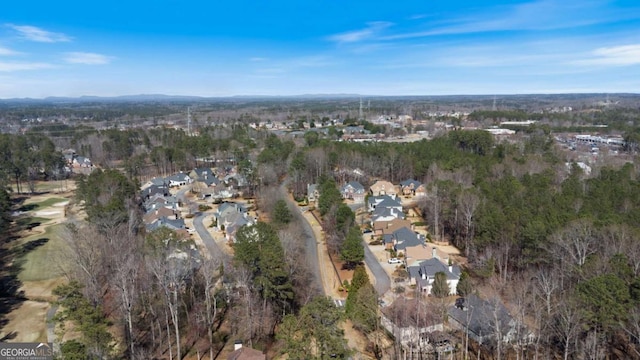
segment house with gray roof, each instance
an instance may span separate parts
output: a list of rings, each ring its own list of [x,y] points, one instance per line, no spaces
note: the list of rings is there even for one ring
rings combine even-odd
[[[151,185],[141,191],[141,195],[144,200],[148,199],[157,194],[163,196],[168,196],[169,194],[169,190],[166,186],[162,185],[161,186],[155,185]]]
[[[432,258],[421,262],[416,266],[411,266],[407,268],[410,278],[410,284],[415,284],[420,292],[427,295],[431,294],[432,288],[435,278],[436,273],[443,272],[446,276],[448,286],[449,284],[450,295],[455,295],[457,292],[457,286],[461,273],[461,269],[456,265],[450,265],[446,266],[439,260],[435,258]]]
[[[210,168],[205,167],[201,167],[199,168],[194,168],[189,174],[190,177],[197,180],[198,179],[203,178],[209,176],[215,176],[215,175],[214,171]]]
[[[387,207],[377,207],[373,212],[371,216],[371,221],[372,225],[377,222],[387,222],[391,221],[395,219],[401,219],[401,220],[405,219],[405,215],[403,211],[393,207],[385,208]]]
[[[165,179],[161,177],[157,177],[153,178],[143,185],[143,188],[146,188],[152,186],[164,187],[168,187],[168,183],[166,183]]]
[[[418,197],[426,195],[425,186],[421,183],[416,180],[408,179],[400,183],[400,190],[403,196],[410,197]]]
[[[226,202],[221,204],[213,215],[216,222],[216,227],[218,231],[224,231],[228,241],[233,241],[235,238],[235,234],[240,227],[247,225],[252,226],[256,220],[248,216],[247,208],[242,204],[231,202]]]
[[[383,195],[381,196],[370,196],[367,201],[367,207],[369,212],[373,212],[376,208],[393,208],[401,212],[402,212],[402,204],[397,200],[387,195]]]
[[[342,195],[343,199],[350,199],[357,203],[364,203],[364,200],[366,193],[364,186],[357,181],[352,181],[347,183],[341,187],[340,191]]]
[[[146,224],[146,231],[150,232],[154,231],[162,227],[165,227],[174,231],[181,236],[188,237],[189,235],[185,224],[184,219],[172,219],[165,217],[161,217],[151,223]]]
[[[406,227],[402,227],[391,234],[394,240],[394,247],[396,251],[404,251],[408,247],[423,245],[425,242],[425,238],[421,235]]]
[[[167,177],[166,176],[165,181],[169,186],[170,187],[183,186],[192,183],[192,178],[187,174],[183,173],[179,173]]]
[[[318,184],[307,184],[307,199],[309,203],[314,202],[318,199],[320,194],[319,193]]]
[[[486,300],[482,299],[477,296],[472,294],[461,300],[456,302],[456,305],[449,308],[448,313],[449,324],[455,328],[464,331],[468,331],[469,337],[481,344],[485,344],[499,340],[504,343],[512,343],[527,344],[532,342],[534,337],[532,333],[520,322],[514,319],[503,304],[500,299],[494,298]]]

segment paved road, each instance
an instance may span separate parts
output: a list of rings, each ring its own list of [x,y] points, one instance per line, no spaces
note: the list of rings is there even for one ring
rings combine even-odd
[[[55,334],[55,324],[52,320],[57,311],[58,307],[57,305],[52,305],[49,309],[46,314],[47,339],[47,343],[48,342],[53,344],[53,349],[54,353],[59,354],[60,352],[60,345],[57,341],[57,338]]]
[[[206,214],[199,212],[197,212],[194,218],[193,224],[195,229],[198,233],[200,237],[212,256],[212,257],[217,258],[222,260],[225,265],[230,260],[228,255],[222,251],[211,235],[207,230],[203,222]]]
[[[391,281],[388,275],[374,255],[371,251],[367,243],[363,240],[363,244],[365,251],[365,260],[366,264],[376,279],[375,285],[374,286],[379,295],[382,296],[389,290],[391,285]]]
[[[302,224],[304,235],[307,262],[313,276],[313,284],[309,285],[314,287],[322,294],[327,295],[322,285],[321,270],[318,254],[318,239],[316,239],[314,232],[308,222],[303,215],[301,210],[297,204],[289,196],[286,188],[287,180],[286,180],[281,185],[279,189],[283,197],[287,202],[289,206],[293,211],[296,221]]]

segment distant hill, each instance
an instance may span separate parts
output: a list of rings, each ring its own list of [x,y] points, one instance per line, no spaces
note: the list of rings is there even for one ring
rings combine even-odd
[[[337,93],[335,94],[312,94],[290,95],[242,95],[213,97],[155,94],[149,94],[127,95],[110,97],[94,96],[66,97],[26,98],[20,98],[0,99],[0,103],[22,103],[29,104],[46,103],[50,104],[81,103],[138,102],[180,102],[241,101],[245,102],[253,100],[257,101],[274,100],[280,101],[285,100],[314,100],[369,99],[405,100],[458,101],[492,101],[495,97],[499,100],[541,100],[556,101],[585,100],[590,99],[601,100],[608,96],[612,99],[640,99],[640,94],[624,93],[578,93],[556,94],[521,94],[475,95],[426,95],[420,96],[416,95],[398,96],[369,95]]]

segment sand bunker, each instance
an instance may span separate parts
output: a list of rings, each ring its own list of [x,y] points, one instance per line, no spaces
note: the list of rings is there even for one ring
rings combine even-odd
[[[39,211],[35,212],[35,216],[44,217],[54,215],[60,215],[62,211],[58,210],[54,210],[56,211]]]

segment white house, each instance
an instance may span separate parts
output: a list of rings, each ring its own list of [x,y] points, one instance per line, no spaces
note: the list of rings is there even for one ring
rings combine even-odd
[[[407,268],[410,276],[410,284],[416,284],[420,292],[429,295],[432,291],[432,286],[435,280],[435,276],[439,271],[446,275],[450,295],[457,295],[457,285],[459,281],[461,272],[460,268],[455,265],[451,265],[445,266],[441,261],[436,258],[432,258],[421,262],[416,266],[411,266]]]

